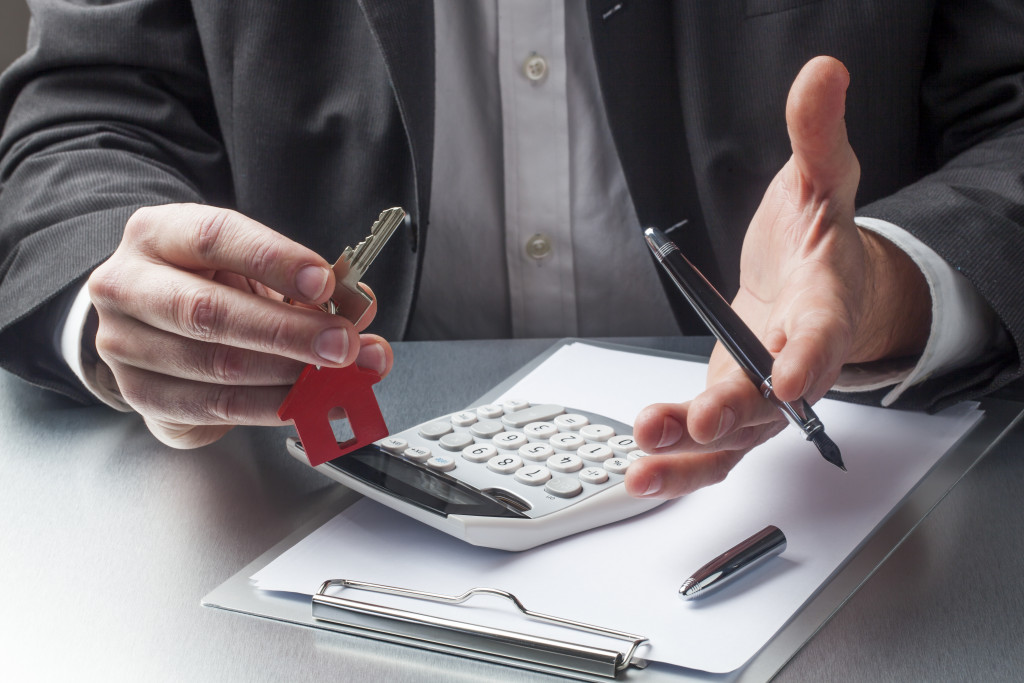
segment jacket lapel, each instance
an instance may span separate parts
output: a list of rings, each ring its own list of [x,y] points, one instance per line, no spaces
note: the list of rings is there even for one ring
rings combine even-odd
[[[360,5],[381,47],[409,141],[416,180],[417,210],[412,217],[415,243],[420,243],[427,224],[429,209],[434,129],[435,57],[433,4],[431,0],[360,0]]]
[[[697,194],[684,124],[676,64],[671,3],[621,0],[594,0],[588,4],[591,34],[602,94],[609,123],[641,227],[655,226],[667,231],[683,252],[712,283],[719,283],[718,271]],[[707,333],[706,329],[658,267],[680,326],[685,333]],[[685,220],[685,226],[670,230]]]

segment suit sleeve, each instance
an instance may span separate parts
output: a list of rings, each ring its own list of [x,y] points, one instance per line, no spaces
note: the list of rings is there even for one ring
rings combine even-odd
[[[0,366],[32,382],[84,401],[91,398],[58,355],[54,341],[56,306],[47,305],[111,254],[120,241],[125,222],[138,207],[184,201],[230,204],[230,175],[203,61],[201,45],[189,4],[172,0],[127,0],[103,5],[65,0],[29,0],[32,16],[27,53],[0,78],[0,240]]]
[[[934,24],[922,88],[922,127],[920,137],[936,170],[892,195],[863,207],[858,214],[899,225],[928,245],[970,281],[992,309],[1010,337],[1012,351],[981,358],[967,367],[910,389],[896,405],[940,407],[951,402],[988,393],[1021,376],[1024,347],[1024,39],[1024,7],[1019,2],[992,1],[941,3]]]

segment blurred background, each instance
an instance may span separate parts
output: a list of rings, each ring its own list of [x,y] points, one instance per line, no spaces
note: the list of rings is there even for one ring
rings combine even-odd
[[[29,14],[26,3],[22,0],[0,0],[0,70],[6,69],[13,61],[25,51]]]

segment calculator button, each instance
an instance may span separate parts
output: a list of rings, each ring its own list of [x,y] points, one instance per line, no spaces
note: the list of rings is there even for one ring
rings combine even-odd
[[[492,437],[492,442],[499,448],[509,450],[515,450],[528,443],[528,439],[521,433],[517,432],[502,432]]]
[[[487,465],[488,469],[500,474],[512,474],[523,466],[523,462],[518,456],[512,455],[497,455],[488,460]]]
[[[546,462],[547,467],[554,471],[562,473],[569,473],[579,471],[583,465],[582,459],[578,456],[573,454],[557,454],[548,458]]]
[[[454,452],[460,451],[466,447],[475,443],[473,438],[470,434],[463,432],[454,432],[445,435],[439,440],[439,444],[443,449]]]
[[[619,455],[625,455],[632,451],[637,449],[637,445],[635,440],[632,436],[624,435],[618,435],[608,439],[606,443]]]
[[[530,406],[529,402],[521,399],[513,399],[502,402],[501,405],[505,413],[510,413],[524,409]]]
[[[419,427],[418,434],[423,438],[430,440],[436,440],[445,435],[452,432],[453,428],[450,422],[439,422],[425,423]]]
[[[575,431],[589,424],[589,420],[585,416],[577,414],[564,414],[554,418],[553,421],[560,431]]]
[[[631,461],[637,460],[643,457],[646,457],[650,454],[638,449],[636,449],[631,451],[627,454],[627,458]]]
[[[395,455],[401,455],[409,445],[405,440],[397,437],[386,437],[386,438],[378,442],[383,449]]]
[[[442,454],[440,455],[436,455],[427,460],[426,465],[431,469],[438,471],[447,472],[456,469],[456,462],[454,457],[449,455]]]
[[[615,435],[614,429],[606,425],[593,424],[584,426],[579,429],[579,434],[588,441],[604,442]]]
[[[562,432],[549,439],[549,443],[556,449],[563,450],[574,451],[585,444],[585,440],[574,432]]]
[[[518,452],[521,457],[527,460],[535,461],[539,462],[546,461],[548,457],[552,456],[555,452],[552,446],[546,443],[530,443],[519,448]]]
[[[479,418],[475,411],[461,411],[463,412],[456,413],[451,416],[451,423],[457,427],[467,427],[477,422]]]
[[[432,457],[432,453],[429,448],[417,447],[408,447],[403,453],[404,457],[415,462],[424,463]]]
[[[608,479],[608,472],[604,469],[600,467],[588,467],[581,470],[578,475],[580,480],[585,483],[594,484],[600,484],[606,482]]]
[[[488,439],[504,431],[504,427],[499,421],[493,420],[482,420],[470,427],[470,432],[478,437]]]
[[[545,440],[558,433],[557,427],[551,422],[533,422],[523,426],[523,432],[528,438],[535,439]]]
[[[582,446],[577,449],[577,454],[585,460],[593,462],[602,462],[612,457],[613,453],[612,449],[603,443],[593,443]]]
[[[523,484],[531,486],[538,486],[550,480],[552,475],[548,468],[539,465],[529,464],[517,470],[514,475],[514,479]]]
[[[603,462],[602,465],[608,472],[615,474],[621,474],[625,473],[631,463],[628,459],[618,457],[610,459]]]
[[[551,404],[538,404],[506,414],[502,419],[505,424],[514,428],[519,429],[532,422],[538,422],[549,421],[564,413],[564,407],[559,405]]]
[[[489,444],[477,444],[463,448],[462,457],[472,462],[479,463],[485,462],[497,454],[497,449],[493,446]]]
[[[495,404],[489,404],[478,407],[476,411],[480,419],[494,419],[502,416],[504,412],[503,408],[499,405]]]
[[[550,480],[545,484],[544,490],[552,495],[564,498],[571,498],[579,495],[582,491],[582,486],[576,478],[564,477],[558,477]]]

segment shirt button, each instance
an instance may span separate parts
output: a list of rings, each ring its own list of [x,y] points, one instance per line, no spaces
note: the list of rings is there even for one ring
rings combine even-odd
[[[523,72],[528,79],[534,82],[539,82],[546,76],[548,69],[548,64],[544,58],[535,54],[531,54],[526,60],[523,65]]]
[[[526,247],[526,253],[531,259],[539,260],[543,259],[549,255],[552,249],[552,244],[550,238],[545,235],[539,234],[535,234],[527,240]]]

